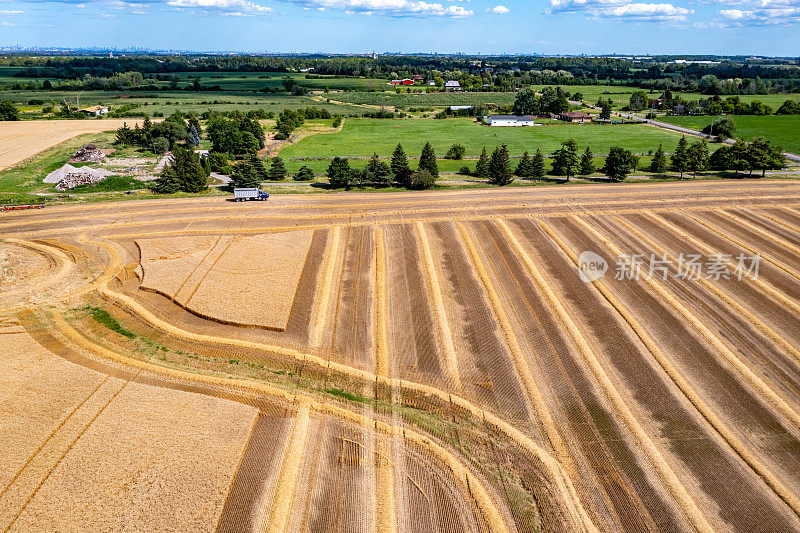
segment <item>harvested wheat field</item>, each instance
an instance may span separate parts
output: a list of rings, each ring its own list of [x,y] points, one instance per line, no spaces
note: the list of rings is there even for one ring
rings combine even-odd
[[[134,119],[127,120],[117,119],[105,120],[47,120],[4,122],[0,122],[0,170],[10,167],[47,149],[77,136],[89,133],[96,133],[115,130],[120,127],[126,122],[131,126],[142,121]]]
[[[127,529],[250,531],[478,532],[511,531],[800,531],[800,184],[789,179],[651,183],[413,193],[274,196],[266,203],[238,204],[210,198],[61,206],[0,216],[0,257],[8,266],[0,290],[10,294],[24,278],[25,294],[47,289],[48,298],[19,298],[0,311],[0,409],[9,415],[0,420],[0,518],[2,527],[20,530]]]

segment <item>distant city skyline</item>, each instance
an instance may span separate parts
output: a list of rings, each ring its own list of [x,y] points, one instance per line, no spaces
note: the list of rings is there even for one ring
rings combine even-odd
[[[146,2],[117,0],[0,0],[0,46],[79,48],[83,47],[167,49],[205,51],[329,53],[389,53],[546,54],[699,54],[793,56],[800,54],[800,0],[674,0],[670,3],[651,3],[622,0],[541,0],[534,2],[509,0],[161,0]]]

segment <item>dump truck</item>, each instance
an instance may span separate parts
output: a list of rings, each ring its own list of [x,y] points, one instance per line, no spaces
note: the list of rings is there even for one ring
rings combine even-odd
[[[269,198],[269,193],[261,191],[259,188],[235,188],[234,191],[234,200],[238,202],[241,201],[245,201],[256,200],[263,201]]]

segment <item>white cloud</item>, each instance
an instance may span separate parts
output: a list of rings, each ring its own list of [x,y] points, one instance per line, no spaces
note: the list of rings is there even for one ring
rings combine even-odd
[[[546,12],[551,13],[573,13],[584,12],[589,19],[611,18],[620,21],[645,22],[670,22],[685,21],[688,15],[693,14],[693,10],[667,3],[652,3],[630,2],[626,0],[550,0],[551,7]]]
[[[510,12],[511,10],[505,6],[503,5],[498,5],[493,8],[487,8],[486,11],[489,12],[497,14],[506,14]]]
[[[288,0],[294,3],[306,7],[315,7],[319,9],[335,9],[347,12],[356,13],[384,14],[392,16],[430,16],[463,17],[472,16],[474,12],[463,7],[454,5],[446,6],[437,2],[432,3],[421,0]]]
[[[631,20],[654,21],[683,21],[694,11],[667,3],[631,3],[607,10],[602,15],[609,17],[623,18]]]
[[[273,9],[245,0],[168,0],[164,3],[172,7],[197,9],[206,10],[212,10],[216,12],[221,12],[225,14],[238,15],[261,14],[270,13]]]
[[[794,7],[790,5],[781,5],[781,7],[763,7],[752,9],[730,9],[720,10],[720,14],[723,20],[718,23],[717,26],[737,27],[797,24],[800,20],[800,7]]]
[[[553,13],[571,13],[583,11],[595,11],[608,6],[624,4],[624,0],[550,0],[550,7],[546,12]]]

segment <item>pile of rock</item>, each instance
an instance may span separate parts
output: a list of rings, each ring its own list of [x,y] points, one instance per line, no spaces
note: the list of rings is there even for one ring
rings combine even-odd
[[[73,162],[82,163],[95,162],[99,162],[107,156],[102,150],[98,149],[95,145],[90,143],[76,152],[71,160]]]
[[[69,164],[66,164],[58,170],[52,172],[44,179],[44,183],[56,183],[56,189],[62,191],[86,184],[100,182],[107,178],[108,176],[114,174],[110,171],[105,169],[95,169],[88,167],[75,167]]]

